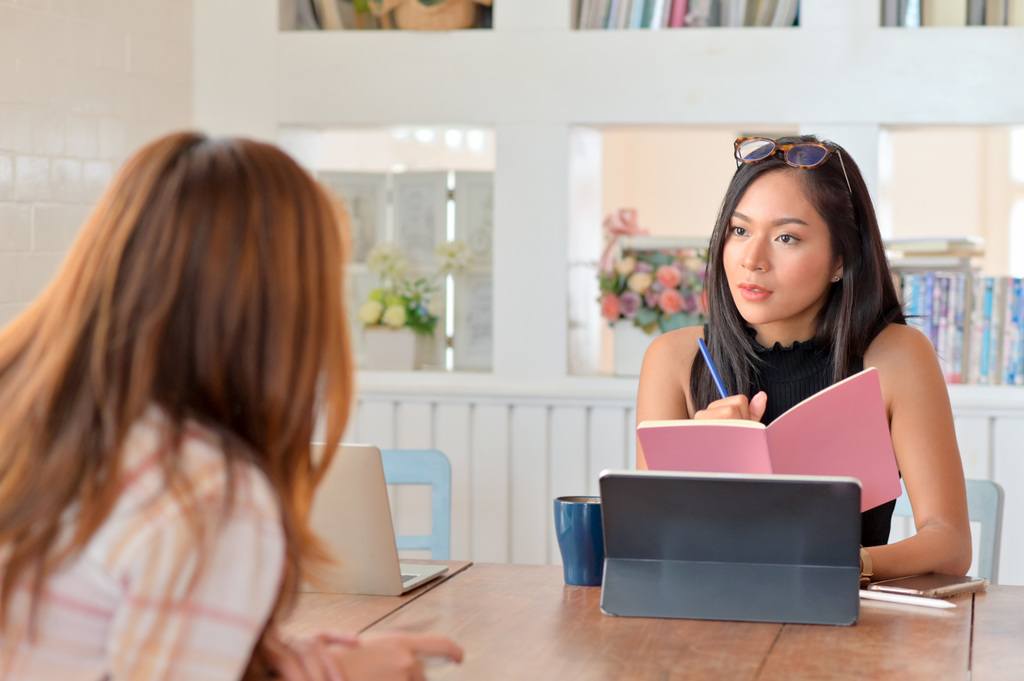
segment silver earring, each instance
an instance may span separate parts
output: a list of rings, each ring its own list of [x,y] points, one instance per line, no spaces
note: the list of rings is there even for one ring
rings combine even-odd
[[[836,275],[832,277],[831,280],[834,283],[839,282],[841,278],[841,275]]]

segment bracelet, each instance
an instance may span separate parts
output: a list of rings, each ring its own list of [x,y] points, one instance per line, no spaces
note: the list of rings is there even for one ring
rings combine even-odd
[[[859,551],[860,557],[860,582],[862,586],[870,582],[873,575],[873,568],[871,556],[867,549],[861,546]]]

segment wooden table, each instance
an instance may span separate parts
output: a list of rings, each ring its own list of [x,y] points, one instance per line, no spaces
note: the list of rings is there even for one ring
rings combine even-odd
[[[346,633],[357,633],[363,631],[382,619],[417,599],[469,567],[473,563],[464,561],[423,561],[416,562],[429,563],[442,562],[448,566],[448,571],[441,576],[401,596],[372,596],[316,592],[308,591],[300,594],[295,610],[285,623],[283,630],[287,635],[300,636],[311,634],[324,630],[331,630]]]
[[[857,626],[845,627],[609,617],[599,611],[600,588],[565,587],[559,566],[476,565],[374,624],[372,630],[432,631],[450,636],[467,650],[464,664],[430,668],[429,679],[541,680],[546,679],[848,679],[858,681],[893,678],[902,681],[945,679],[1024,679],[1024,587],[990,587],[988,594],[959,596],[956,610],[939,610],[877,602],[863,602]]]

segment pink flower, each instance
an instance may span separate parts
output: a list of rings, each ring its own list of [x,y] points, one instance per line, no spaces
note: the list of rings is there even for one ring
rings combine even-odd
[[[659,294],[657,290],[656,292],[653,287],[644,293],[644,303],[646,307],[653,309],[657,307]]]
[[[601,300],[601,314],[607,321],[612,322],[616,321],[620,315],[620,305],[618,296],[612,293],[605,293]]]
[[[682,279],[682,272],[677,268],[670,265],[663,265],[658,268],[656,274],[657,280],[667,289],[673,289],[678,287]]]
[[[667,289],[660,294],[658,303],[663,312],[670,315],[675,314],[681,311],[683,306],[683,300],[678,290],[674,289]]]

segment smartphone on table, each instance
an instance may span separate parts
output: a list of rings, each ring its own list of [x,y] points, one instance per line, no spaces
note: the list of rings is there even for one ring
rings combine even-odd
[[[988,583],[985,579],[973,577],[948,575],[937,573],[930,573],[869,583],[867,590],[937,598],[942,598],[958,594],[985,590]]]

